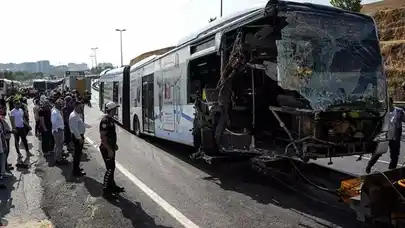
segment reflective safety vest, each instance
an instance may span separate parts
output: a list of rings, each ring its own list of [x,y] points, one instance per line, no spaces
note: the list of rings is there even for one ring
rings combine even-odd
[[[203,89],[202,92],[202,100],[205,101],[206,101],[206,89]]]

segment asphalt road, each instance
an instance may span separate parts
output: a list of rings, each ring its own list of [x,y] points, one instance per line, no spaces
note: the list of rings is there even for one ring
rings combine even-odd
[[[99,143],[98,123],[102,115],[97,108],[97,93],[93,91],[93,108],[86,108],[86,152],[90,160],[82,163],[87,176],[76,181],[70,175],[71,167],[53,167],[36,151],[32,150],[36,155],[29,173],[13,172],[17,179],[23,179],[24,189],[16,182],[11,183],[11,190],[0,190],[1,205],[9,205],[0,209],[2,218],[10,224],[23,224],[45,222],[55,227],[79,228],[88,227],[184,227],[192,228],[207,227],[263,228],[306,227],[360,227],[354,213],[347,207],[337,202],[337,198],[310,188],[300,191],[307,193],[303,195],[276,181],[259,176],[243,164],[233,164],[212,166],[202,163],[195,164],[189,161],[187,148],[159,140],[141,139],[118,127],[118,142],[116,182],[125,188],[126,192],[116,201],[108,201],[100,197],[104,172],[104,164],[97,147]],[[335,159],[333,168],[361,174],[368,160],[356,161],[357,158]],[[386,169],[387,164],[380,162],[376,165],[376,169]],[[30,137],[33,147],[38,143],[37,139]],[[382,160],[389,161],[385,155]],[[23,227],[15,225],[6,227]],[[317,162],[326,164],[323,160]],[[37,227],[30,224],[30,228]]]
[[[38,141],[32,134],[28,134],[28,139],[30,150],[33,156],[27,157],[22,145],[20,144],[21,153],[23,154],[25,163],[29,165],[29,169],[16,169],[12,171],[13,176],[0,181],[0,185],[4,184],[8,188],[0,188],[0,227],[23,228],[52,227],[50,222],[41,207],[41,201],[43,197],[43,193],[41,184],[41,180],[37,175],[36,168],[41,157],[38,151]],[[11,138],[10,149],[11,149],[8,161],[15,166],[17,159],[17,153],[15,152],[14,141],[13,137]]]

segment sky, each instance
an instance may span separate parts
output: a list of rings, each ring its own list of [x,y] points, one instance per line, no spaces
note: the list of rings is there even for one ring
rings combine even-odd
[[[120,42],[119,33],[114,29],[127,29],[123,34],[123,54],[124,64],[128,64],[131,59],[147,51],[174,45],[184,36],[208,24],[209,17],[219,17],[220,11],[220,0],[0,0],[0,28],[2,32],[0,39],[0,63],[14,62],[16,63],[43,60],[50,60],[52,65],[66,64],[70,62],[84,62],[92,66],[92,48],[97,47],[97,62],[110,62],[116,65],[120,65]],[[263,4],[268,0],[223,0],[223,16],[258,4]],[[309,0],[308,2],[329,5],[329,0]],[[376,0],[363,0],[363,3],[368,3]]]

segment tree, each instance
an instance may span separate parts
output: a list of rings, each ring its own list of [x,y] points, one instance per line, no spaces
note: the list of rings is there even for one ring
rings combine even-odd
[[[360,12],[361,8],[362,8],[361,1],[362,0],[330,0],[330,3],[335,7],[350,11],[356,12]]]
[[[94,67],[90,69],[90,72],[93,74],[98,74],[102,72],[102,71],[106,69],[111,68],[111,69],[114,68],[113,64],[111,63],[100,63],[96,66],[98,67]]]

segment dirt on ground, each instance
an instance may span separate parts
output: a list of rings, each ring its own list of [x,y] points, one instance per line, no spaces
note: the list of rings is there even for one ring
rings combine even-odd
[[[403,0],[384,0],[380,1],[363,5],[362,10],[362,12],[366,13],[370,13],[375,12],[380,10],[389,9],[393,9],[403,7],[405,7],[405,1]]]
[[[405,81],[405,5],[405,0],[384,0],[374,3],[363,5],[362,12],[363,13],[373,16],[377,24],[380,41],[381,52],[384,58],[385,67],[388,79],[388,83],[390,95],[393,95],[395,99],[400,100],[405,99],[405,94],[400,85]]]

